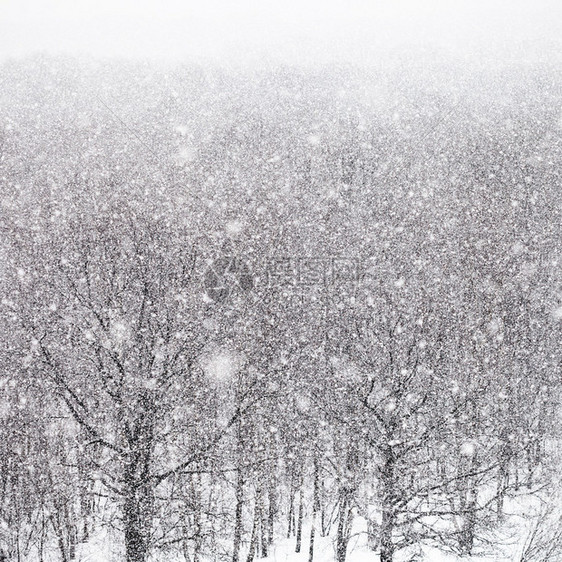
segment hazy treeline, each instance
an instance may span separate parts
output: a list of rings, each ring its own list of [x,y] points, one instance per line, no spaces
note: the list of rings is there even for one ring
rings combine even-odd
[[[345,562],[351,535],[362,532],[382,562],[390,562],[404,548],[431,543],[466,555],[494,546],[510,496],[543,490],[556,474],[562,297],[560,249],[562,124],[560,78],[554,69],[537,65],[463,69],[449,61],[420,66],[400,58],[380,68],[274,69],[249,74],[191,67],[162,69],[141,65],[37,59],[5,63],[0,70],[1,293],[0,544],[11,560],[75,559],[78,546],[105,529],[129,562],[142,562],[151,556],[240,561],[267,556],[274,542],[288,538],[312,560],[317,537],[333,537],[336,562]]]

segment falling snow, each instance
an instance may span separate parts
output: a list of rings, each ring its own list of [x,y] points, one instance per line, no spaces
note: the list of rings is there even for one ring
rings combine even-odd
[[[50,10],[32,1],[3,4],[0,29],[0,562],[455,562],[562,562],[561,504],[562,278],[562,87],[557,6],[543,2],[486,3],[388,2],[214,2],[63,3]]]

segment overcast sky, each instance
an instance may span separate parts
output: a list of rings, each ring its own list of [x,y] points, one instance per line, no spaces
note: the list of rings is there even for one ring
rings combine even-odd
[[[0,0],[0,59],[39,52],[164,59],[214,60],[236,62],[264,60],[365,61],[376,59],[383,51],[397,47],[443,49],[463,55],[477,52],[516,55],[533,45],[537,53],[554,52],[554,44],[562,34],[562,0],[470,0],[320,0],[159,0]]]

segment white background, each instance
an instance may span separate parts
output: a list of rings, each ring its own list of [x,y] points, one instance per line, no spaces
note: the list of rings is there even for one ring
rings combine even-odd
[[[201,0],[197,1],[117,0],[0,0],[0,59],[36,53],[106,56],[163,59],[219,60],[234,63],[284,61],[288,62],[335,61],[373,62],[389,50],[405,47],[444,50],[461,56],[477,54],[481,57],[507,56],[556,57],[562,35],[562,0],[467,1],[453,0],[385,1],[337,0]]]

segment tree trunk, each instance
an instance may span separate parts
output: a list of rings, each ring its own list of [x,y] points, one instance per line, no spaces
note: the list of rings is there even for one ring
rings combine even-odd
[[[322,537],[328,536],[329,532],[329,522],[326,511],[325,490],[324,480],[320,478],[320,487],[319,491],[320,495],[320,511],[321,533]]]
[[[52,522],[57,538],[57,542],[61,557],[61,562],[71,562],[75,559],[77,536],[77,529],[69,514],[68,504],[67,499],[63,498],[59,500],[55,500],[55,514],[52,518]]]
[[[203,536],[202,513],[202,489],[201,476],[197,474],[193,474],[191,480],[191,495],[194,506],[193,522],[194,536],[193,562],[199,562],[200,558]]]
[[[125,540],[126,562],[145,562],[148,556],[150,535],[152,527],[154,496],[150,474],[150,466],[152,458],[153,442],[153,416],[154,406],[152,397],[146,393],[139,397],[137,416],[128,434],[129,454],[124,470],[125,495],[124,500],[123,517]]]
[[[277,497],[275,480],[272,474],[270,481],[269,487],[268,502],[268,546],[272,546],[274,538],[274,532],[275,520],[277,513]]]
[[[396,518],[392,512],[392,508],[383,509],[382,518],[382,522],[380,532],[380,562],[392,562],[394,556],[395,548],[393,540],[393,532],[396,522]]]
[[[337,562],[345,562],[347,552],[348,536],[348,515],[351,491],[345,484],[340,491],[340,496],[337,534],[336,541],[336,558]]]
[[[253,562],[255,556],[257,539],[258,523],[259,516],[257,506],[257,499],[254,509],[254,513],[252,530],[250,543],[247,557],[246,562]]]
[[[467,555],[471,555],[473,549],[476,530],[476,519],[477,493],[476,484],[474,478],[470,477],[464,483],[464,487],[461,506],[463,511],[463,519],[460,537],[460,549],[462,554]],[[474,454],[471,461],[470,470],[475,471],[477,464],[476,455]]]
[[[476,525],[476,491],[472,485],[471,486],[467,493],[466,502],[466,511],[464,518],[461,536],[461,543],[460,545],[462,554],[467,555],[471,555],[474,544]]]
[[[384,451],[384,463],[381,471],[382,499],[382,518],[380,532],[380,562],[392,562],[395,551],[395,545],[393,539],[394,530],[396,525],[396,513],[395,509],[396,497],[396,482],[395,467],[396,461],[394,453],[389,446]]]
[[[88,475],[88,470],[84,458],[80,457],[78,465],[78,469],[80,486],[79,488],[80,494],[79,506],[80,504],[80,516],[82,520],[81,525],[80,533],[77,540],[83,543],[88,541],[90,532],[89,528],[89,524],[92,514],[92,482]]]
[[[508,484],[508,478],[509,474],[508,471],[507,464],[503,463],[500,466],[499,470],[497,488],[497,496],[496,500],[497,508],[497,516],[498,522],[502,522],[504,519],[504,505],[505,491]]]
[[[148,538],[150,518],[149,514],[145,510],[145,505],[148,499],[146,487],[132,482],[128,487],[127,495],[124,502],[124,521],[126,562],[145,562],[148,555]]]
[[[502,522],[504,518],[504,503],[505,493],[509,483],[509,470],[513,455],[513,450],[506,429],[500,433],[501,444],[498,461],[499,463],[499,468],[497,480],[497,496],[496,500],[497,508],[497,518],[499,522]]]
[[[67,551],[63,535],[61,529],[57,529],[57,541],[61,558],[61,562],[69,562],[68,556],[67,555]]]
[[[261,486],[259,493],[259,503],[260,507],[259,510],[260,519],[259,517],[260,529],[260,546],[261,558],[266,558],[268,555],[268,538],[267,534],[268,530],[268,521],[267,512],[265,508],[265,503],[264,490]]]
[[[301,482],[299,493],[299,504],[297,525],[296,534],[296,541],[295,552],[299,553],[301,549],[302,536],[303,514],[303,508],[304,510],[303,501],[303,487]]]
[[[317,514],[319,510],[320,497],[319,490],[319,469],[318,460],[315,455],[314,462],[314,469],[313,492],[313,499],[311,529],[310,533],[309,556],[309,562],[313,562],[314,554],[314,549],[316,525]]]
[[[290,494],[289,501],[288,526],[287,534],[287,538],[290,538],[291,534],[294,534],[294,493],[293,484],[291,481],[291,486],[289,494]]]
[[[43,507],[41,515],[41,529],[40,533],[39,554],[39,562],[44,562],[44,549],[47,536],[47,524],[46,524],[44,508]]]
[[[243,521],[244,483],[242,472],[242,468],[239,466],[237,478],[236,489],[235,525],[234,528],[233,551],[232,562],[238,562],[239,560],[240,548],[242,539],[243,525]]]

